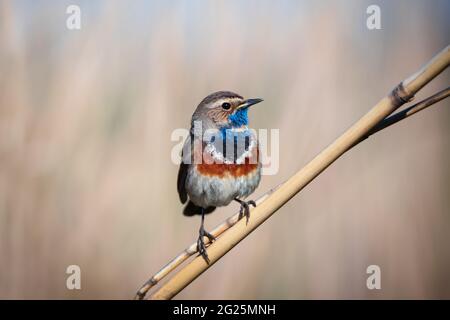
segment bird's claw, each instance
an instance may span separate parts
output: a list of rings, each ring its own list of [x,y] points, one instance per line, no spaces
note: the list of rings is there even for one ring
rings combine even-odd
[[[205,261],[209,264],[210,262],[208,255],[206,251],[206,246],[204,240],[205,235],[209,240],[211,242],[212,242],[217,239],[214,236],[208,232],[202,227],[201,227],[199,231],[199,236],[197,242],[197,250],[202,257],[203,257]]]
[[[244,215],[246,218],[246,223],[247,225],[250,217],[250,205],[251,205],[256,208],[256,204],[254,200],[246,201],[240,200],[239,202],[241,206],[240,208],[239,215],[239,219],[241,219]]]

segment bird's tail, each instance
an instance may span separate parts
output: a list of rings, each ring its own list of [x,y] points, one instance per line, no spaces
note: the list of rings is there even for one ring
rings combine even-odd
[[[196,206],[193,202],[189,201],[187,205],[184,207],[183,212],[184,215],[187,216],[201,215],[202,213],[202,208],[198,206]],[[205,209],[204,210],[205,214],[207,214],[212,212],[217,208],[215,207],[209,207]]]

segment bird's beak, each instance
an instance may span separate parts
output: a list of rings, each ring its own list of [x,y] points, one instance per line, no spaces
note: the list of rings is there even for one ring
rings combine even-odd
[[[257,98],[253,99],[249,99],[245,100],[242,104],[239,105],[237,109],[246,108],[261,102],[263,101],[263,99]]]

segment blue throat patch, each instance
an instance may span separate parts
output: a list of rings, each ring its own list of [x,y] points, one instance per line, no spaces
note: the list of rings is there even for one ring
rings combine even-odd
[[[235,128],[239,128],[243,126],[248,125],[248,108],[243,108],[238,110],[234,113],[229,116],[228,119],[230,121],[230,125],[220,128],[220,130],[222,134],[223,139],[225,139],[227,130]]]
[[[231,123],[231,126],[234,127],[240,127],[244,125],[248,125],[248,108],[244,108],[237,110],[235,113],[231,114],[228,118]]]

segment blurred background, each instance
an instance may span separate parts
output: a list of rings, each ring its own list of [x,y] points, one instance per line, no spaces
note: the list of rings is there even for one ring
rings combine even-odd
[[[191,114],[202,98],[216,90],[231,90],[248,97],[262,97],[265,101],[250,112],[251,128],[280,129],[280,168],[278,174],[264,177],[253,199],[292,175],[372,107],[393,88],[450,43],[450,2],[446,1],[39,1],[0,1],[0,298],[130,299],[144,281],[197,238],[200,217],[183,217],[176,189],[177,166],[171,162],[172,130],[189,126]],[[376,135],[345,154],[269,220],[176,297],[192,299],[409,298],[450,298],[450,112],[449,99]],[[366,29],[366,8],[373,3],[381,6],[381,30]],[[66,29],[66,8],[73,3],[81,7],[81,30]],[[66,267],[73,264],[81,266],[81,290],[66,289]],[[366,268],[373,263],[381,267],[381,290],[366,289]],[[417,101],[448,86],[450,75],[448,69],[416,97]],[[238,210],[234,203],[207,216],[206,226],[208,230]]]

